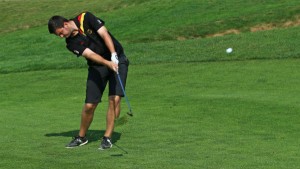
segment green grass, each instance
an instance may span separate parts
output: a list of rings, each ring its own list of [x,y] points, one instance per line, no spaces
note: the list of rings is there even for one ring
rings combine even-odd
[[[297,0],[263,1],[209,1],[149,0],[110,1],[106,0],[89,2],[81,1],[72,1],[0,0],[1,17],[0,34],[0,101],[1,163],[0,168],[58,168],[154,168],[184,168],[231,169],[235,168],[252,169],[275,169],[299,168],[299,114],[300,52],[298,48],[300,27],[280,28],[284,22],[297,19],[300,7]],[[126,117],[127,106],[124,99],[122,103],[122,117],[126,123],[116,127],[113,137],[114,147],[107,151],[98,151],[98,147],[105,128],[105,114],[107,107],[107,93],[103,96],[103,101],[97,109],[94,120],[87,135],[89,139],[89,145],[74,149],[63,148],[78,131],[85,92],[86,68],[85,60],[74,56],[65,49],[64,40],[48,34],[46,23],[51,15],[59,14],[71,17],[83,10],[90,10],[105,20],[107,26],[122,43],[130,60],[128,83],[126,89],[134,114],[134,118]],[[278,28],[270,31],[250,32],[250,27],[272,22]],[[242,34],[219,37],[203,38],[208,35],[228,30],[237,28]],[[232,47],[234,51],[230,54],[224,53],[227,47]]]
[[[106,97],[98,109],[94,122],[89,133],[90,143],[86,146],[75,149],[65,149],[64,146],[76,132],[79,124],[79,114],[82,104],[86,71],[85,69],[30,72],[1,75],[1,94],[6,99],[1,101],[0,106],[5,108],[5,114],[1,120],[1,133],[6,133],[1,140],[2,150],[1,158],[5,167],[20,166],[24,168],[79,168],[83,167],[132,168],[229,168],[297,168],[299,164],[298,160],[299,110],[299,86],[299,59],[289,59],[289,60],[229,62],[174,64],[139,65],[131,67],[127,91],[135,114],[125,125],[117,127],[114,137],[117,141],[115,146],[110,151],[98,151],[99,139],[105,126]],[[148,70],[161,70],[159,74]],[[170,69],[173,65],[178,69]],[[125,104],[123,113],[127,111]]]
[[[300,35],[300,27],[294,27],[289,29],[278,29],[270,31],[266,31],[253,33],[245,33],[237,35],[228,35],[223,37],[209,38],[204,40],[200,39],[193,39],[182,41],[164,41],[149,43],[124,43],[125,51],[132,64],[150,64],[157,63],[196,62],[225,61],[261,59],[276,59],[299,58],[300,52],[297,48],[299,41],[296,36]],[[59,69],[80,68],[87,67],[83,58],[78,58],[66,50],[64,40],[48,34],[44,34],[46,27],[28,30],[16,32],[12,34],[1,36],[5,40],[0,42],[0,47],[3,54],[0,61],[0,73],[20,72],[21,71]],[[228,56],[225,51],[227,47],[232,47],[234,52]],[[44,36],[35,36],[37,35],[42,35]]]
[[[267,1],[255,0],[251,1],[239,0],[225,0],[221,2],[216,0],[207,1],[205,0],[187,0],[183,1],[177,0],[150,0],[146,1],[142,0],[114,0],[113,2],[108,0],[96,0],[87,3],[79,0],[66,0],[62,2],[55,0],[48,1],[42,0],[2,0],[0,2],[1,18],[0,33],[8,32],[46,25],[49,18],[53,15],[62,15],[68,18],[74,17],[78,12],[89,10],[96,14],[106,21],[108,27],[122,40],[130,42],[148,42],[164,40],[175,40],[183,37],[188,39],[196,37],[205,37],[205,36],[230,29],[237,29],[241,31],[249,31],[250,27],[266,23],[272,23],[279,26],[286,21],[295,20],[299,14],[300,8],[299,4],[297,0],[277,0]]]

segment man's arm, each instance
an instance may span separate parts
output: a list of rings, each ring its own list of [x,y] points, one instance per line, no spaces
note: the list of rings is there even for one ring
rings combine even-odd
[[[97,33],[101,36],[105,43],[105,44],[111,53],[111,61],[112,61],[117,64],[119,63],[117,53],[116,53],[114,45],[112,39],[105,26],[102,26],[102,27],[98,29]]]
[[[90,48],[86,48],[81,55],[87,59],[91,60],[99,64],[100,64],[104,65],[108,67],[116,72],[117,72],[118,68],[118,64],[116,64],[111,61],[109,61],[103,58],[103,57],[89,49]]]
[[[115,49],[112,39],[107,30],[105,26],[103,26],[97,30],[97,33],[101,36],[105,43],[107,47],[110,51],[112,53],[116,52]]]

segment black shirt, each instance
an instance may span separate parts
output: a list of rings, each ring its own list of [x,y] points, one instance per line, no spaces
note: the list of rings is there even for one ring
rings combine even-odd
[[[72,19],[75,23],[78,28],[79,28],[79,32],[76,36],[70,37],[66,39],[67,47],[73,53],[78,56],[81,56],[84,50],[87,48],[91,49],[91,50],[105,58],[105,59],[110,60],[111,54],[109,50],[106,46],[104,41],[101,37],[97,32],[97,30],[104,26],[104,21],[98,18],[91,13],[90,12],[86,12],[80,14],[73,19]],[[116,51],[119,56],[122,52],[123,54],[123,49],[122,45],[109,33],[111,37]],[[88,59],[87,58],[87,62],[89,66],[96,65],[100,65]]]

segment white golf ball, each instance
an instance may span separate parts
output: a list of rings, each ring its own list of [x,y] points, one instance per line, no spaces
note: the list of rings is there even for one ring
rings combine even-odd
[[[230,53],[234,50],[231,48],[227,48],[226,51],[226,53]]]

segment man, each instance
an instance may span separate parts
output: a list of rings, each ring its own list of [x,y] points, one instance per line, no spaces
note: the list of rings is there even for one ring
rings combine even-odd
[[[124,95],[120,84],[115,73],[119,73],[123,83],[124,88],[125,87],[129,62],[124,53],[122,45],[111,35],[104,25],[104,21],[98,18],[89,12],[84,12],[72,19],[68,20],[61,16],[55,16],[51,17],[48,23],[48,28],[50,33],[66,39],[67,48],[77,56],[77,57],[82,56],[86,58],[88,66],[88,76],[86,86],[86,97],[81,116],[81,121],[79,133],[66,147],[71,148],[84,145],[88,143],[88,139],[86,137],[86,133],[93,119],[94,112],[99,102],[101,102],[102,95],[106,86],[107,82],[109,82],[109,105],[106,118],[106,130],[101,142],[99,149],[106,149],[112,147],[111,137],[114,129],[114,120],[120,116],[120,105],[121,99]]]

